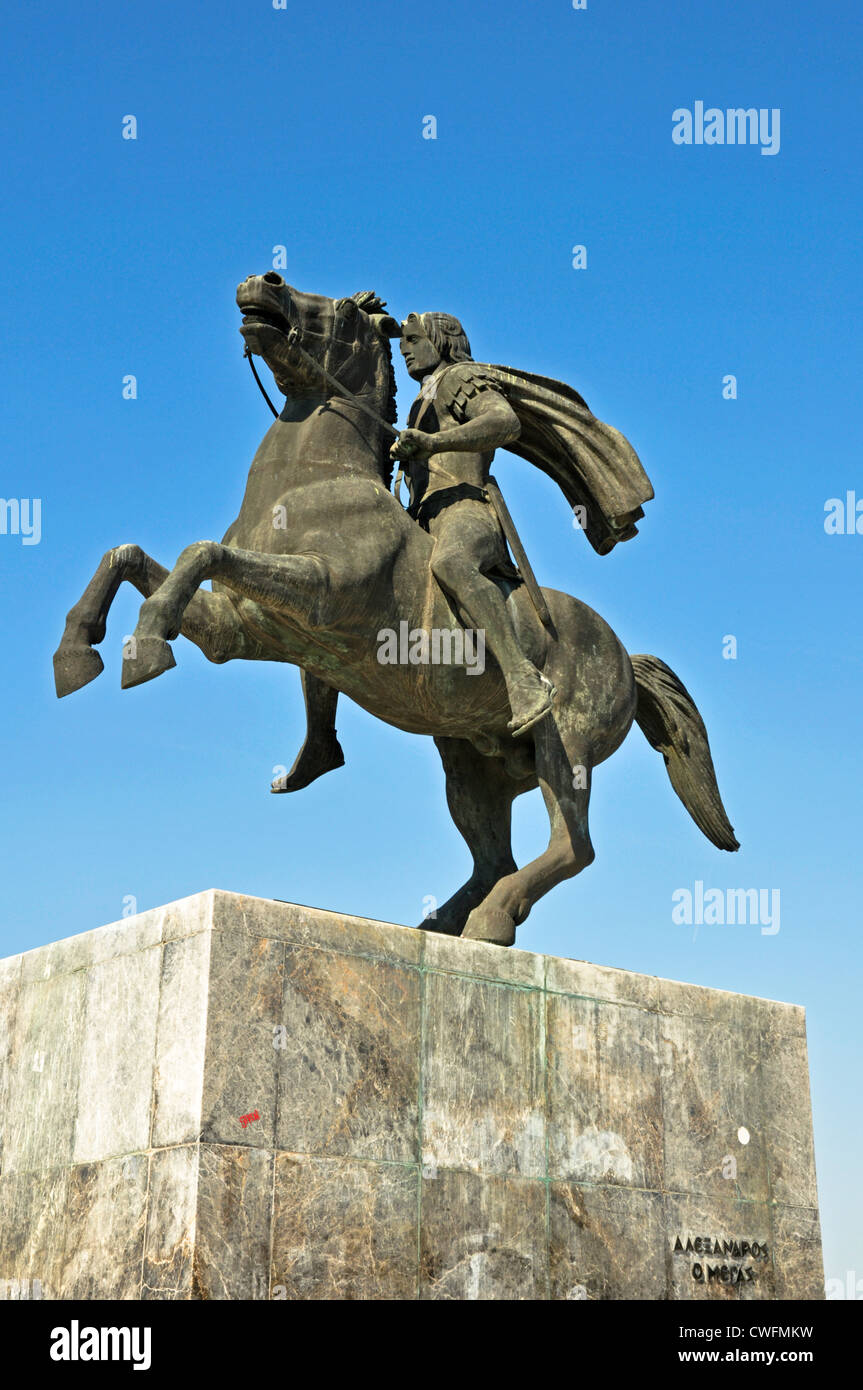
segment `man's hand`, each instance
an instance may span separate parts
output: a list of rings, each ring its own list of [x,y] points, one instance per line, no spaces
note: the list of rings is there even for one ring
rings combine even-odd
[[[427,457],[434,451],[435,436],[421,430],[406,428],[399,435],[390,448],[390,457],[395,460],[406,461],[418,458]]]

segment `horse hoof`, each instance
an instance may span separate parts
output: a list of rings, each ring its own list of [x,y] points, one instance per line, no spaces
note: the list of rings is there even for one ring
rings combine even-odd
[[[505,947],[513,945],[515,941],[516,927],[514,918],[503,910],[485,909],[481,907],[472,911],[468,917],[462,936],[467,939],[483,941]]]
[[[61,644],[53,658],[55,685],[58,698],[62,698],[85,686],[97,677],[104,669],[103,662],[98,652],[88,645],[84,644],[65,646]]]
[[[165,640],[155,637],[136,637],[127,641],[122,664],[121,685],[123,689],[131,688],[153,679],[176,665],[171,647]]]

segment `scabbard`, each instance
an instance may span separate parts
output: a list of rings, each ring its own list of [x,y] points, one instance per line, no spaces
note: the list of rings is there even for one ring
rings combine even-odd
[[[539,618],[543,625],[555,636],[555,631],[551,617],[541,590],[537,582],[502,494],[495,478],[489,475],[486,489],[517,567]]]

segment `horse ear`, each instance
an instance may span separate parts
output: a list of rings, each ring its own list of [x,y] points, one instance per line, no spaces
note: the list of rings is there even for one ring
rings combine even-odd
[[[401,326],[395,318],[388,314],[374,314],[370,316],[375,326],[382,336],[391,339],[396,338],[400,338],[402,333]]]

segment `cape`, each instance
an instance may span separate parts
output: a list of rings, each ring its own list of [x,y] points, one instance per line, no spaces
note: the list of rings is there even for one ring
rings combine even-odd
[[[577,391],[557,380],[495,364],[475,363],[484,372],[489,373],[501,389],[521,422],[521,436],[505,447],[540,469],[557,483],[571,507],[582,506],[586,512],[585,535],[596,552],[601,555],[609,553],[617,543],[633,538],[637,533],[636,522],[644,515],[642,505],[654,497],[653,487],[634,449],[619,431],[597,419]]]

